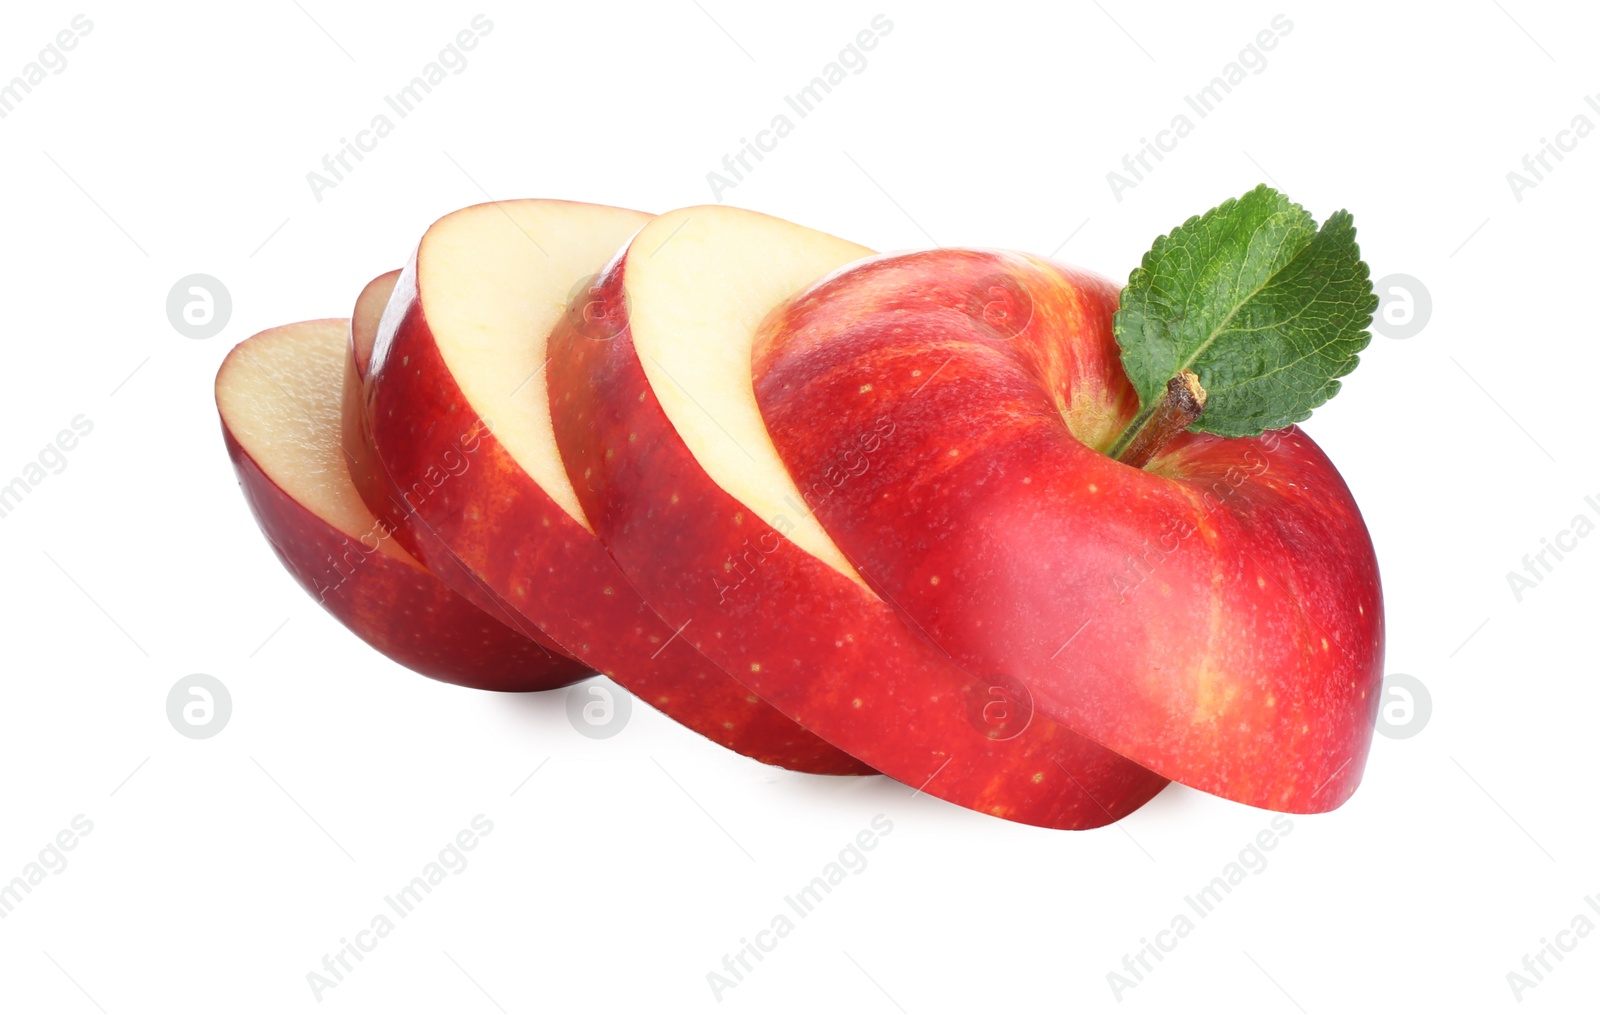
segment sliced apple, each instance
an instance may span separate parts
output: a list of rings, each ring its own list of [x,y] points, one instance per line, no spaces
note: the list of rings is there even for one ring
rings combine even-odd
[[[228,355],[218,373],[215,392],[227,448],[255,518],[284,566],[319,603],[368,644],[402,665],[438,680],[489,690],[528,691],[564,686],[593,674],[586,667],[549,650],[490,617],[448,588],[389,537],[388,527],[367,508],[353,486],[341,442],[341,392],[350,322],[327,318],[268,329],[240,344]]]
[[[364,438],[364,381],[379,323],[401,273],[399,268],[373,278],[363,288],[352,311],[348,336],[349,354],[345,357],[342,399],[341,437],[347,465],[356,489],[364,501],[368,499],[367,488],[386,489],[381,463],[368,440]],[[411,545],[409,532],[386,517],[395,539],[415,556],[417,550]]]
[[[1141,805],[1166,784],[1165,779],[1025,709],[1020,718],[990,728],[976,718],[992,688],[1009,685],[1003,673],[974,679],[918,636],[862,579],[816,521],[776,453],[755,401],[751,376],[751,345],[766,315],[826,274],[872,253],[858,245],[762,215],[725,207],[700,207],[660,216],[643,227],[597,282],[589,315],[563,319],[550,338],[550,396],[555,436],[579,502],[608,550],[651,605],[691,643],[791,718],[886,774],[950,802],[1020,822],[1061,829],[1106,825]],[[584,318],[627,324],[614,332],[581,327]]]
[[[751,758],[801,771],[840,774],[872,773],[870,768],[805,730],[705,658],[645,604],[594,536],[558,455],[551,426],[546,387],[546,339],[576,291],[577,324],[598,336],[607,322],[583,318],[585,286],[649,216],[626,210],[565,202],[524,200],[474,206],[451,214],[430,227],[411,262],[398,279],[382,276],[358,302],[352,334],[353,371],[365,384],[360,406],[370,425],[353,420],[355,439],[371,457],[365,488],[369,503],[399,528],[433,571],[470,594],[487,596],[650,705],[712,740]],[[396,290],[382,313],[375,311],[385,281]]]

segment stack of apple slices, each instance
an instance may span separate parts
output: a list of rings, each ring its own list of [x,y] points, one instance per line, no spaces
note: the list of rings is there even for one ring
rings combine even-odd
[[[554,689],[599,671],[683,725],[744,756],[806,773],[883,774],[962,807],[1041,827],[1089,829],[1130,814],[1172,779],[1254,805],[1305,813],[1334,808],[1359,782],[1375,715],[1383,636],[1376,563],[1354,502],[1328,460],[1295,428],[1237,440],[1185,433],[1137,469],[1100,453],[1141,407],[1118,362],[1110,323],[1118,293],[1102,280],[1019,255],[942,250],[884,258],[847,241],[749,211],[703,206],[659,216],[571,202],[523,200],[466,207],[431,226],[405,268],[369,283],[348,322],[321,320],[269,329],[236,347],[217,376],[217,399],[228,448],[258,522],[292,575],[344,624],[393,660],[431,677],[496,691]],[[1206,491],[1248,472],[1219,507]]]

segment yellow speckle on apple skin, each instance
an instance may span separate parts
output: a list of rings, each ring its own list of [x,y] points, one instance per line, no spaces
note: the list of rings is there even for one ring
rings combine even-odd
[[[858,393],[864,394],[870,392],[873,388],[870,383],[866,384],[860,386]]]
[[[1091,482],[1088,486],[1088,491],[1091,493],[1098,493],[1099,490],[1097,485]]]
[[[853,708],[860,709],[863,705],[863,701],[859,698],[855,698],[852,702]]]
[[[1321,638],[1321,644],[1322,650],[1325,652],[1329,651],[1330,647],[1328,640],[1325,638]]]
[[[1264,589],[1266,586],[1265,578],[1259,577],[1257,579],[1257,584],[1259,589]]]
[[[939,576],[932,576],[930,579],[930,584],[937,586],[940,582]]]
[[[1031,779],[1034,784],[1038,784],[1042,782],[1044,776],[1044,772],[1036,772]]]
[[[761,667],[760,663],[752,663],[750,667],[750,672],[761,672]]]

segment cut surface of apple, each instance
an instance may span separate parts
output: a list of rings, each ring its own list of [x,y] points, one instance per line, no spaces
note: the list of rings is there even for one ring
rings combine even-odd
[[[651,220],[607,268],[593,292],[596,319],[626,324],[595,335],[566,318],[550,336],[550,397],[555,435],[574,490],[595,530],[634,585],[683,637],[792,718],[865,762],[927,794],[1007,819],[1049,827],[1084,828],[1107,824],[1143,804],[1166,784],[1165,779],[1028,710],[987,725],[987,694],[1010,683],[1004,673],[968,674],[918,635],[872,590],[811,514],[805,497],[780,460],[755,401],[750,354],[761,321],[819,278],[872,253],[863,247],[764,215],[718,206],[684,209]]]
[[[1004,671],[1026,685],[1040,712],[1169,778],[1246,804],[1295,812],[1321,812],[1342,804],[1359,784],[1372,734],[1383,671],[1382,600],[1374,551],[1354,499],[1329,460],[1297,426],[1244,439],[1182,432],[1139,469],[1103,453],[1140,407],[1111,326],[1119,288],[1103,279],[1024,255],[944,248],[855,265],[809,290],[765,321],[752,368],[762,412],[793,475],[826,491],[811,502],[818,519],[865,575],[918,629],[972,672]],[[844,484],[822,481],[884,419],[894,428],[893,440]]]
[[[596,539],[557,452],[550,418],[546,338],[564,315],[591,335],[604,335],[608,322],[595,316],[586,288],[622,244],[650,218],[636,211],[567,202],[524,200],[474,206],[451,214],[430,227],[402,275],[377,280],[358,304],[352,336],[353,370],[364,385],[353,437],[378,463],[365,487],[370,504],[401,529],[435,573],[508,607],[570,654],[611,677],[641,700],[723,746],[763,762],[812,773],[867,774],[871,768],[802,728],[699,653],[645,603]],[[382,313],[373,312],[386,279],[394,292]]]
[[[280,560],[302,586],[348,628],[391,659],[434,679],[483,689],[517,691],[557,688],[592,675],[588,668],[552,652],[487,615],[449,589],[389,537],[388,529],[365,505],[353,486],[341,442],[343,374],[351,322],[331,318],[292,324],[262,332],[237,346],[224,361],[216,380],[216,398],[227,446],[251,510]]]

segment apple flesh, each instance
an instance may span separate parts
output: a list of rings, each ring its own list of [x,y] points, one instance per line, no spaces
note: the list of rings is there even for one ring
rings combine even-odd
[[[341,386],[350,322],[329,319],[287,325],[255,335],[232,350],[217,373],[216,396],[225,442],[248,504],[277,556],[293,577],[345,626],[390,659],[431,678],[481,689],[508,691],[542,690],[567,685],[593,674],[584,666],[551,652],[482,612],[443,584],[389,537],[388,528],[367,509],[351,482],[341,442]]]
[[[816,521],[772,443],[754,398],[749,359],[759,322],[817,279],[872,252],[855,244],[752,212],[719,206],[686,209],[652,219],[608,266],[588,297],[597,305],[587,318],[614,323],[597,333],[569,315],[550,336],[549,390],[554,432],[576,495],[599,538],[643,596],[689,642],[791,718],[864,762],[932,796],[1015,821],[1056,828],[1087,828],[1109,823],[1144,804],[1166,780],[1035,713],[992,729],[975,720],[973,702],[983,700],[991,681],[972,677],[921,638],[861,577]]]
[[[585,317],[584,286],[649,216],[621,209],[565,202],[524,200],[474,206],[447,216],[429,228],[409,266],[397,277],[385,276],[358,303],[352,335],[352,369],[363,387],[354,411],[366,414],[347,423],[368,460],[367,502],[393,522],[437,574],[510,610],[558,645],[680,723],[747,757],[803,772],[868,775],[872,769],[802,728],[704,657],[645,604],[594,535],[556,450],[548,406],[546,338],[578,293],[570,311],[579,325],[597,334],[606,321]],[[375,314],[385,279],[394,291]]]
[[[767,320],[753,356],[756,397],[784,464],[814,496],[808,501],[823,527],[871,583],[918,629],[971,672],[1004,672],[1028,687],[1040,711],[1161,775],[1252,806],[1317,813],[1339,806],[1359,784],[1378,709],[1384,642],[1382,599],[1374,550],[1355,501],[1326,455],[1296,426],[1248,440],[1182,433],[1140,470],[1103,453],[1140,407],[1123,370],[1111,325],[1119,290],[1105,280],[1022,255],[939,249],[856,264],[817,285]],[[824,481],[884,420],[894,433],[846,483]]]

